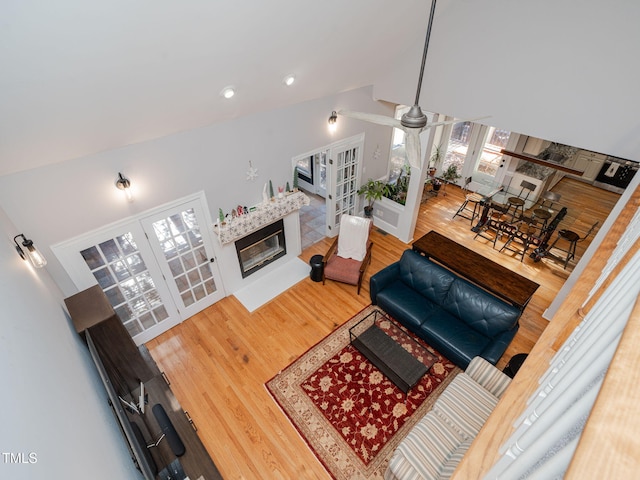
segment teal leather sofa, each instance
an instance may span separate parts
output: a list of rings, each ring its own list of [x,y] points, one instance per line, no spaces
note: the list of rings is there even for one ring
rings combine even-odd
[[[410,250],[406,250],[399,260],[373,275],[370,280],[370,291],[371,301],[454,363],[464,370],[475,356],[479,356],[495,365],[514,337],[519,327],[520,310],[438,264]]]

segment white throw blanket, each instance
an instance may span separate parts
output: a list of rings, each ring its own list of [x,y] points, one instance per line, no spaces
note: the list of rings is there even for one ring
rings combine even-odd
[[[337,255],[343,258],[352,258],[358,261],[362,261],[366,253],[367,243],[369,235],[370,224],[371,220],[346,214],[341,216],[340,225],[340,229],[338,243],[338,250]]]

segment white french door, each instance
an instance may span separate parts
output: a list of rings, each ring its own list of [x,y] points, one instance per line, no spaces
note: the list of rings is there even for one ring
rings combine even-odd
[[[143,230],[138,221],[128,221],[95,231],[72,240],[62,247],[63,251],[58,253],[58,247],[52,248],[78,289],[83,290],[97,284],[101,287],[126,329],[137,344],[144,343],[179,323],[181,319]]]
[[[218,270],[215,266],[212,241],[205,227],[206,218],[199,201],[191,201],[140,219],[141,223],[176,306],[180,313],[182,319],[186,319],[219,300],[223,297]]]
[[[97,230],[56,245],[52,249],[78,289],[83,290],[96,284],[100,286],[136,344],[145,343],[218,300],[224,296],[221,279],[214,256],[213,245],[206,226],[211,224],[203,195],[194,196]]]
[[[473,174],[487,177],[492,180],[498,180],[502,178],[505,164],[505,159],[500,149],[507,148],[511,135],[511,131],[483,125],[478,134],[478,139],[476,143]]]
[[[318,175],[316,183],[316,193],[320,196],[326,199],[327,193],[327,165],[329,153],[328,149],[320,152],[315,155],[317,171]]]
[[[325,148],[298,156],[293,158],[293,163],[298,182],[299,187],[313,194],[326,198],[327,194],[327,163],[330,152],[327,146]]]
[[[442,166],[445,171],[448,166],[453,164],[457,166],[463,177],[473,176],[474,180],[495,181],[502,181],[506,170],[506,161],[500,150],[504,148],[508,149],[513,147],[517,141],[518,135],[506,130],[474,123],[466,121],[446,127],[445,134],[448,138],[446,156]]]
[[[328,190],[326,216],[326,236],[335,237],[339,232],[340,220],[343,214],[355,215],[357,207],[357,192],[361,173],[362,157],[364,142],[364,134],[342,141],[332,145],[329,151],[330,155],[328,166]]]

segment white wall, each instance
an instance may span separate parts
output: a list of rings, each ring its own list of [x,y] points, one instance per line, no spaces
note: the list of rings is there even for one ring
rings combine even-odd
[[[35,240],[51,261],[47,268],[64,290],[73,289],[47,246],[201,189],[205,191],[213,216],[221,206],[226,212],[236,205],[258,203],[265,181],[283,182],[290,179],[290,161],[293,156],[366,130],[364,178],[384,176],[387,167],[371,164],[371,156],[378,143],[382,152],[388,152],[390,129],[340,118],[338,133],[331,138],[325,124],[331,111],[339,108],[389,114],[390,108],[371,101],[370,89],[362,89],[276,111],[272,111],[14,175],[0,177],[0,262],[0,297],[3,307],[0,341],[3,395],[0,411],[0,442],[3,450],[37,453],[38,464],[9,466],[0,462],[0,477],[20,479],[52,478],[53,472],[66,472],[67,478],[136,478],[115,423],[99,394],[101,386],[63,311],[61,296],[42,272],[32,273],[15,254],[11,238],[22,231]],[[640,161],[640,136],[638,132],[640,65],[635,61],[640,34],[635,24],[640,16],[640,3],[626,0],[601,1],[589,0],[540,0],[536,2],[441,0],[438,4],[420,104],[426,109],[460,117],[492,115],[486,123],[521,133]],[[374,93],[376,98],[412,104],[422,45],[417,43],[414,51],[399,54],[396,66],[382,65]],[[136,191],[136,202],[127,205],[113,186],[118,170],[130,177]],[[249,159],[260,172],[256,183],[244,180]]]
[[[271,179],[275,187],[293,179],[291,161],[294,156],[365,131],[364,160],[369,169],[364,175],[383,175],[386,171],[386,161],[391,135],[391,129],[355,120],[339,119],[338,131],[333,135],[328,132],[327,121],[332,110],[347,109],[387,114],[392,114],[392,108],[372,100],[371,88],[364,88],[275,111],[262,113],[230,122],[192,130],[159,139],[0,178],[0,204],[18,227],[34,240],[49,260],[47,268],[66,296],[75,293],[75,288],[48,247],[54,244],[118,220],[201,190],[205,192],[211,214],[216,219],[219,207],[228,212],[240,204],[248,206],[261,202],[263,185]],[[113,186],[119,171],[130,178],[135,197],[133,204],[125,202],[122,193]],[[250,160],[260,176],[254,183],[245,179]],[[383,153],[379,168],[372,164],[372,155],[378,145]]]
[[[64,313],[62,297],[45,270],[34,270],[17,255],[12,240],[18,232],[0,207],[0,303],[2,307],[0,338],[0,382],[3,392],[0,407],[0,478],[16,480],[34,480],[54,478],[131,479],[141,478],[135,469],[116,421],[107,404],[107,396],[100,382],[87,350]],[[27,463],[11,463],[5,454],[22,454]]]
[[[637,20],[640,16],[640,2],[617,0],[606,2],[591,0],[554,0],[522,1],[487,0],[441,0],[437,5],[421,94],[421,106],[427,110],[465,118],[491,115],[484,123],[520,133],[633,160],[640,161],[639,109],[640,64],[635,61],[640,38]],[[374,97],[400,103],[412,102],[419,67],[423,46],[421,42],[404,55],[375,82]]]

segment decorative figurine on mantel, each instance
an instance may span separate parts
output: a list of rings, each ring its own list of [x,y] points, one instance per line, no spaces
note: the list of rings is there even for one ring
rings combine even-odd
[[[269,182],[269,195],[272,201],[275,199],[275,198],[272,181],[270,179]]]
[[[298,173],[297,168],[298,167],[294,168],[293,183],[293,191],[296,192],[298,191]]]
[[[269,198],[267,194],[267,183],[265,183],[263,189],[263,195],[262,193],[263,200],[263,204],[265,204],[265,205],[269,203]]]

